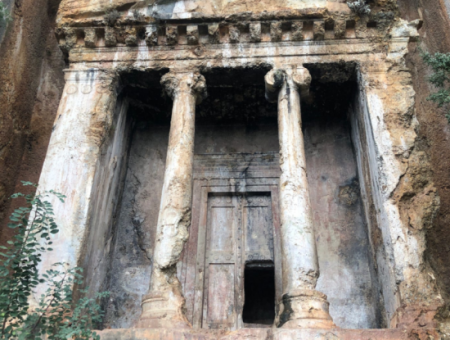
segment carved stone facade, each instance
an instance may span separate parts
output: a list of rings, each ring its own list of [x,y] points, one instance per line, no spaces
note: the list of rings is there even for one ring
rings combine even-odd
[[[439,337],[435,317],[443,303],[433,272],[425,260],[426,234],[440,205],[427,157],[418,146],[414,91],[405,59],[409,42],[417,39],[420,21],[407,22],[399,18],[394,1],[374,1],[372,13],[361,18],[350,11],[345,1],[308,0],[262,1],[179,1],[157,4],[141,1],[77,1],[63,0],[60,6],[56,36],[69,61],[66,83],[39,183],[40,190],[53,189],[68,196],[64,205],[54,201],[56,218],[63,228],[54,241],[54,252],[46,254],[42,266],[47,269],[56,259],[83,266],[90,291],[111,290],[111,300],[105,303],[106,317],[102,339],[236,339],[250,337],[265,339],[434,339]],[[107,21],[111,7],[119,9],[119,17],[112,24]]]

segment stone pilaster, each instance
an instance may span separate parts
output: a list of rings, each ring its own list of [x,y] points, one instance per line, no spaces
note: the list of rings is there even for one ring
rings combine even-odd
[[[163,76],[161,82],[167,93],[173,100],[173,107],[165,174],[158,220],[153,272],[151,286],[148,294],[144,297],[142,305],[143,310],[140,321],[136,324],[138,328],[180,328],[191,327],[184,314],[184,297],[182,296],[180,283],[176,275],[176,265],[179,260],[185,243],[189,236],[188,231],[191,218],[192,179],[194,148],[195,124],[195,105],[206,96],[206,86],[204,77],[197,73],[178,73],[172,72]]]
[[[53,205],[56,223],[60,226],[60,231],[53,240],[53,252],[48,252],[43,255],[40,270],[47,271],[54,263],[61,262],[68,263],[70,267],[76,267],[82,256],[83,243],[88,235],[92,202],[95,193],[94,184],[94,179],[101,153],[101,149],[113,123],[113,116],[116,105],[118,88],[117,78],[113,72],[95,69],[86,70],[67,70],[65,74],[66,82],[53,129],[46,157],[40,177],[38,191],[54,190],[66,195],[65,204],[52,197],[48,198]],[[36,291],[37,298],[45,291],[46,287],[40,286]]]
[[[328,312],[329,305],[326,295],[315,290],[319,272],[308,185],[305,163],[304,143],[301,125],[300,91],[307,91],[311,80],[308,70],[302,67],[290,67],[283,70],[272,70],[265,76],[266,86],[266,97],[270,100],[278,99],[278,118],[280,149],[280,165],[282,173],[280,179],[280,210],[282,253],[283,291],[278,320],[278,326],[286,328],[332,328],[334,324]]]

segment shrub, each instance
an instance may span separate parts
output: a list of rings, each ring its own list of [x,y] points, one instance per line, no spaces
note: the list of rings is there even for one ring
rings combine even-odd
[[[115,25],[117,21],[120,17],[121,16],[119,12],[115,9],[110,9],[105,13],[104,18],[104,20],[107,26],[111,26],[111,27]]]
[[[8,227],[17,230],[13,240],[8,241],[8,246],[0,246],[0,309],[1,339],[41,339],[44,335],[48,339],[99,339],[98,335],[92,331],[93,324],[101,320],[103,313],[95,300],[106,297],[109,293],[100,293],[93,298],[83,297],[74,304],[73,297],[73,286],[82,284],[81,268],[70,268],[64,263],[55,263],[51,269],[40,275],[38,268],[43,253],[52,250],[52,236],[60,231],[55,221],[52,205],[47,198],[54,195],[63,202],[65,197],[55,191],[47,191],[36,195],[25,195],[21,193],[14,194],[12,198],[24,198],[26,202],[25,206],[18,208],[12,213]],[[38,305],[34,311],[30,306],[30,297],[41,283],[47,289],[39,298]],[[35,185],[29,182],[23,182],[24,186]],[[87,290],[80,290],[81,294],[86,294]]]
[[[366,0],[357,0],[353,2],[347,2],[347,4],[352,11],[357,14],[361,16],[364,15],[369,15],[371,11],[370,7],[367,3]]]
[[[428,78],[429,82],[435,86],[437,90],[437,92],[431,94],[427,99],[437,104],[439,108],[444,107],[447,112],[445,116],[450,124],[450,110],[448,106],[450,102],[450,91],[449,86],[450,76],[449,78],[450,70],[450,53],[438,53],[432,54],[425,52],[421,51],[421,55],[426,65],[430,66],[433,72],[431,76]]]
[[[6,5],[0,0],[0,26],[4,25],[11,21],[12,19],[10,15],[9,11]]]

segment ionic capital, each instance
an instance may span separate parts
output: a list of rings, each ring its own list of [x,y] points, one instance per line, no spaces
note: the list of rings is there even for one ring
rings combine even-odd
[[[192,95],[196,98],[196,103],[198,104],[207,97],[206,81],[204,77],[198,72],[189,72],[183,73],[173,72],[169,72],[162,77],[161,81],[161,85],[163,86],[165,93],[173,99],[180,93],[188,93]]]
[[[311,82],[311,76],[308,70],[302,66],[293,66],[291,67],[273,69],[267,73],[265,77],[266,93],[266,98],[271,102],[275,102],[277,99],[279,91],[285,83],[289,86],[294,87],[295,89],[300,91],[302,95],[307,95],[309,91],[309,87]]]

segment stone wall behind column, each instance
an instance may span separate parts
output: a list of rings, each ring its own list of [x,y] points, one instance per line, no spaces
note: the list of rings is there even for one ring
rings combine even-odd
[[[365,214],[363,208],[355,154],[351,139],[349,123],[344,119],[338,121],[330,119],[325,122],[314,122],[304,123],[306,160],[315,234],[317,244],[320,272],[317,289],[326,294],[330,303],[330,313],[337,326],[349,329],[385,328],[384,309],[380,300],[378,278],[373,261]]]
[[[105,288],[112,293],[106,305],[107,312],[104,322],[104,328],[131,328],[138,319],[141,313],[141,303],[143,295],[147,293],[151,277],[152,269],[154,242],[162,188],[163,183],[169,132],[169,125],[159,126],[151,126],[144,122],[137,122],[133,130],[127,165],[127,172],[120,205],[115,213],[116,221],[110,255],[110,261]]]

